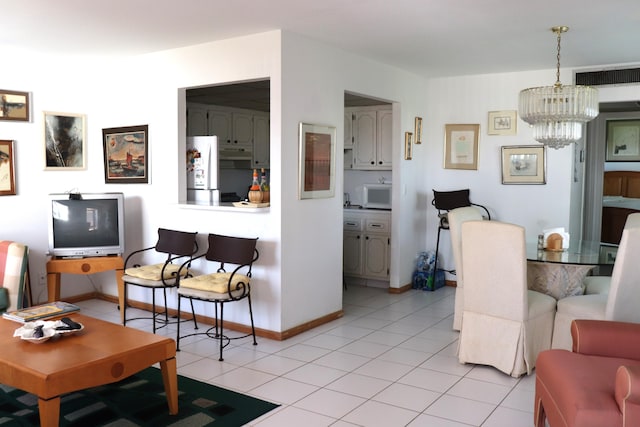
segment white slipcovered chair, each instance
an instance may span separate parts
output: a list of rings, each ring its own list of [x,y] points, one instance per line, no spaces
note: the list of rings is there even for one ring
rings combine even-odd
[[[462,318],[464,298],[464,275],[462,263],[461,246],[461,226],[463,222],[474,220],[483,220],[482,213],[475,207],[469,206],[454,209],[448,212],[448,220],[450,232],[451,245],[454,259],[456,276],[455,303],[454,310],[453,329],[459,331],[462,324]]]
[[[560,299],[557,304],[557,311],[554,326],[552,348],[572,350],[572,343],[570,330],[571,320],[578,319],[608,320],[640,323],[640,311],[638,307],[640,296],[640,228],[629,228],[625,227],[614,264],[609,292],[604,294],[593,294],[576,296]]]
[[[583,282],[585,290],[584,294],[607,294],[610,288],[611,276],[588,276],[584,278]],[[628,215],[623,229],[640,227],[640,213],[633,213]]]
[[[525,231],[521,226],[495,221],[467,221],[462,224],[462,262],[464,273],[464,309],[458,349],[458,358],[461,363],[472,363],[492,366],[513,377],[532,373],[539,352],[550,349],[556,304],[554,297],[527,289]]]

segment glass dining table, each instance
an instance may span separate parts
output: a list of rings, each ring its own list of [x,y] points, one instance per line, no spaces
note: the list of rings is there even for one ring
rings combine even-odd
[[[527,273],[528,289],[540,292],[550,295],[557,299],[569,296],[580,295],[584,293],[583,279],[595,268],[613,265],[617,249],[616,245],[604,245],[597,241],[580,241],[571,242],[568,248],[562,251],[539,250],[536,242],[527,243],[526,248],[528,264]]]

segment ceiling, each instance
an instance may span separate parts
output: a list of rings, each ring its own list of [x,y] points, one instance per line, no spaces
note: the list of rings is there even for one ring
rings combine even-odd
[[[428,77],[507,72],[556,68],[556,39],[549,29],[556,25],[567,25],[571,29],[562,39],[562,67],[589,67],[597,65],[639,62],[638,45],[640,38],[640,0],[615,0],[596,2],[580,0],[392,0],[131,0],[88,1],[82,0],[0,0],[3,18],[0,49],[13,46],[52,53],[93,54],[101,55],[146,53],[278,29],[294,32],[333,46]],[[549,84],[556,80],[552,73]]]
[[[279,29],[299,34],[378,62],[389,64],[426,77],[437,77],[547,69],[554,69],[556,64],[556,36],[549,30],[552,26],[567,25],[571,30],[562,37],[561,66],[573,68],[640,63],[638,44],[640,40],[640,0],[611,0],[607,2],[586,2],[582,0],[392,0],[120,0],[87,2],[83,0],[0,0],[3,22],[0,38],[0,53],[11,47],[55,54],[108,55],[136,55]],[[268,93],[263,83],[221,86],[214,90],[217,97],[231,104],[241,99],[243,108],[264,109]],[[346,94],[346,102],[360,105],[371,102]],[[194,90],[193,95],[203,99],[205,95],[202,90]],[[571,83],[571,75],[560,77],[564,83]],[[555,73],[550,73],[549,84],[555,82]]]

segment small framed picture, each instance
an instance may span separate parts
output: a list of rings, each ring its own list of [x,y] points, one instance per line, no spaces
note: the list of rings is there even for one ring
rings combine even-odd
[[[299,199],[306,199],[329,198],[334,197],[336,176],[335,172],[336,154],[336,128],[332,126],[299,123]]]
[[[454,169],[477,170],[478,162],[478,150],[479,124],[445,124],[444,169]]]
[[[86,168],[86,139],[85,116],[81,114],[62,113],[50,112],[44,112],[44,134],[45,156],[45,169],[50,170],[81,170]]]
[[[15,121],[30,121],[30,113],[29,92],[22,92],[0,89],[0,120]]]
[[[416,117],[415,120],[415,132],[414,130],[415,141],[414,139],[415,144],[421,144],[422,142],[422,118],[420,117]]]
[[[148,144],[148,125],[133,126],[103,129],[103,143],[105,178],[105,183],[149,183]]]
[[[15,195],[16,193],[15,181],[13,140],[0,140],[0,196],[9,195]]]
[[[412,144],[413,134],[410,132],[405,132],[405,144],[404,159],[407,160],[411,160],[412,158]]]
[[[503,146],[501,150],[502,152],[502,184],[546,184],[546,173],[545,146],[539,146]]]
[[[640,161],[640,120],[608,120],[606,123],[607,136],[606,134],[606,154],[605,161],[618,162],[636,162]]]
[[[488,135],[516,135],[517,131],[517,113],[514,109],[513,111],[492,111],[488,113]]]

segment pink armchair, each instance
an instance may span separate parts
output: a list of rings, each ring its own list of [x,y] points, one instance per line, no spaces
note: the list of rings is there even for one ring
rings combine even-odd
[[[551,427],[611,427],[618,426],[631,427],[640,425],[640,324],[599,320],[574,320],[571,324],[571,333],[573,340],[573,351],[554,349],[542,352],[538,357],[536,365],[536,379],[534,409],[534,422],[536,427],[545,427],[545,418]]]

